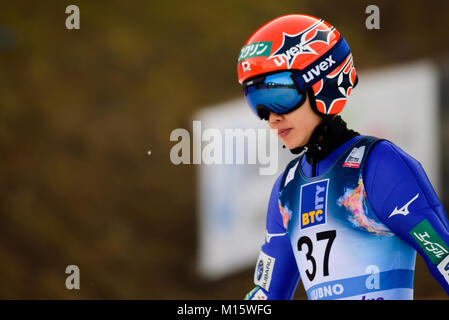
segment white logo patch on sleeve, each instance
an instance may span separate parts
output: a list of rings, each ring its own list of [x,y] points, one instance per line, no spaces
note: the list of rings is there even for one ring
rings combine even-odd
[[[265,289],[267,291],[269,291],[270,283],[271,283],[272,275],[275,263],[275,258],[268,255],[261,251],[259,256],[254,275],[254,283]]]

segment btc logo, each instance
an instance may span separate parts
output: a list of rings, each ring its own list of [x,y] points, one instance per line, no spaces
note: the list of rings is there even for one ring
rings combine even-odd
[[[318,222],[322,221],[323,217],[323,212],[320,208],[319,210],[307,212],[302,214],[302,224],[303,226],[307,226],[310,223],[315,223],[315,221],[319,221]]]
[[[301,215],[300,224],[301,229],[302,229],[326,223],[327,198],[327,194],[329,179],[326,179],[301,186],[300,203],[300,211]]]

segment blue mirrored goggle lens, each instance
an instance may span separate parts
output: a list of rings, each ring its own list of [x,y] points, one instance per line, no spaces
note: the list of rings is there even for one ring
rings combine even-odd
[[[245,87],[244,90],[244,94],[247,102],[253,111],[258,115],[258,109],[263,108],[267,109],[275,113],[282,114],[292,111],[303,99],[305,94],[298,91],[293,80],[291,72],[282,72],[266,76],[262,81],[258,81]]]

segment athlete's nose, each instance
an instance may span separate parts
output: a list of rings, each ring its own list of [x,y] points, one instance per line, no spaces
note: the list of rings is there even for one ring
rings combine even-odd
[[[283,117],[283,115],[272,112],[270,112],[268,121],[270,122],[268,123],[273,123],[281,121]]]

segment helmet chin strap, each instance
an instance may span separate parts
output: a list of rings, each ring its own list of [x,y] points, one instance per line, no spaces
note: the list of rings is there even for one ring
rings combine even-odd
[[[309,154],[309,152],[314,153],[322,151],[323,147],[322,148],[322,143],[327,132],[328,125],[337,115],[325,115],[319,114],[322,118],[321,122],[314,130],[309,140],[305,145],[294,148],[289,150],[294,154],[299,154],[304,152]]]
[[[311,164],[315,164],[323,159],[340,145],[358,135],[360,134],[347,128],[346,122],[338,115],[329,115],[320,113],[316,106],[315,97],[311,88],[307,92],[309,97],[312,110],[318,114],[322,119],[319,125],[314,130],[309,140],[305,145],[290,149],[293,154],[305,154],[307,161]]]
[[[326,115],[318,111],[317,107],[314,93],[311,87],[307,89],[308,96],[312,110],[322,118],[321,122],[314,130],[307,144],[289,150],[294,154],[299,154],[305,152],[307,153],[309,150],[312,152],[320,151],[322,148],[320,145],[327,130],[327,126],[336,115]],[[285,146],[282,147],[285,148]]]

